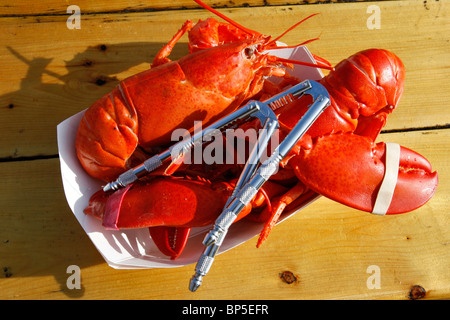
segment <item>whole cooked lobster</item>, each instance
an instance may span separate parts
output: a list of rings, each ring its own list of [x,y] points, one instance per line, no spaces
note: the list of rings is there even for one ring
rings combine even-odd
[[[281,91],[284,87],[299,82],[286,71],[294,62],[265,53],[266,49],[277,49],[276,40],[243,27],[226,17],[220,15],[227,23],[219,22],[211,18],[194,24],[188,20],[176,35],[156,56],[151,69],[124,80],[111,92],[93,104],[86,112],[80,124],[76,138],[76,151],[81,164],[90,175],[104,181],[110,181],[171,143],[171,134],[177,127],[193,131],[194,120],[207,124],[228,114],[252,98],[262,99]],[[282,163],[282,169],[267,182],[236,220],[246,218],[266,222],[256,246],[261,245],[286,207],[297,207],[318,193],[336,201],[358,209],[379,214],[393,214],[411,211],[425,204],[435,192],[439,180],[426,159],[413,151],[395,144],[375,143],[376,138],[386,122],[387,117],[397,106],[402,93],[405,73],[403,64],[397,56],[385,50],[369,49],[355,54],[339,63],[321,82],[331,96],[331,105],[317,120]],[[101,190],[93,195],[85,212],[103,220],[109,209],[118,211],[117,228],[149,228],[151,237],[162,253],[174,259],[182,253],[191,228],[212,224],[221,212],[234,187],[240,169],[239,165],[176,165],[171,165],[112,194]],[[297,100],[275,111],[279,121],[281,140],[306,112],[308,101]],[[192,53],[176,61],[170,61],[168,57],[174,45],[185,32],[189,32],[189,48]],[[326,61],[315,56],[318,67],[330,68]],[[277,85],[267,79],[272,76],[284,79]],[[200,1],[196,1],[204,7],[217,13]]]

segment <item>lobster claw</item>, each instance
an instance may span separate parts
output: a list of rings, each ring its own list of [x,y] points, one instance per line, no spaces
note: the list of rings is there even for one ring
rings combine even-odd
[[[155,244],[158,248],[164,255],[169,256],[172,260],[177,258],[183,251],[183,250],[186,245],[190,233],[191,227],[174,227],[158,226],[156,227],[149,227],[150,235]]]
[[[343,204],[365,211],[378,214],[397,214],[411,211],[425,204],[434,195],[438,182],[437,172],[433,172],[430,163],[421,155],[409,149],[394,144],[393,150],[389,151],[391,145],[382,142],[375,144],[370,138],[347,133],[330,135],[318,138],[310,150],[302,150],[299,156],[292,159],[290,165],[294,167],[296,174],[301,181],[311,189],[320,194]]]
[[[203,179],[168,177],[159,176],[146,180],[139,180],[114,192],[105,192],[101,190],[97,192],[90,198],[89,205],[85,208],[84,212],[101,220],[103,225],[106,229],[115,230],[142,228],[148,228],[151,237],[158,248],[164,254],[174,259],[180,255],[185,246],[192,227],[203,227],[213,223],[225,204],[230,192],[228,185],[219,183],[213,186],[208,180]]]

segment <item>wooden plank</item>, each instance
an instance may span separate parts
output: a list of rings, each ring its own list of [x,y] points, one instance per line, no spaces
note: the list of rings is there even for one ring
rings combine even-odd
[[[100,1],[93,2],[86,0],[78,0],[75,4],[79,7],[82,14],[113,12],[153,11],[151,10],[165,10],[193,8],[201,7],[191,0],[174,0],[169,2],[165,0],[122,0]],[[54,0],[49,0],[31,3],[25,0],[19,0],[4,5],[0,5],[0,16],[11,15],[25,16],[26,15],[45,15],[66,14],[70,3]],[[235,1],[223,0],[214,1],[212,0],[204,0],[203,2],[215,8],[232,7],[247,7],[277,5],[300,4],[311,4],[335,2],[354,2],[355,0],[303,0],[298,1],[268,0],[233,0]],[[361,2],[366,0],[356,0]]]
[[[146,69],[156,53],[169,39],[186,19],[205,19],[211,15],[204,10],[176,10],[168,12],[87,15],[82,17],[81,30],[69,30],[66,26],[66,16],[18,17],[0,18],[0,35],[5,45],[0,50],[0,62],[3,67],[3,75],[0,84],[0,158],[45,155],[53,155],[57,153],[55,134],[57,124],[68,117],[87,107],[114,87],[121,79]],[[277,35],[302,18],[319,11],[321,15],[307,22],[283,38],[286,43],[293,44],[321,35],[321,40],[310,44],[311,51],[327,59],[334,64],[351,54],[370,47],[381,47],[391,50],[400,56],[406,65],[407,73],[404,96],[398,109],[390,117],[386,130],[449,125],[450,121],[444,102],[449,99],[449,79],[446,73],[450,60],[449,39],[449,0],[428,3],[428,11],[421,3],[406,1],[382,2],[378,3],[382,13],[381,30],[369,30],[366,25],[367,15],[367,4],[361,3],[271,7],[226,9],[222,11],[237,21],[263,33]],[[187,53],[184,36],[171,58],[178,58]]]
[[[175,0],[169,2],[165,0],[154,0],[150,1],[142,0],[122,0],[102,1],[94,2],[86,0],[76,1],[76,5],[79,7],[82,14],[113,12],[127,12],[161,10],[168,10],[186,8],[198,8],[201,7],[191,0]],[[41,2],[31,3],[24,0],[16,1],[0,7],[0,16],[5,15],[44,15],[67,14],[67,10],[71,3],[54,0],[48,0]],[[218,7],[263,6],[264,0],[254,0],[246,1],[242,0],[232,1],[221,0],[217,1],[206,0],[205,3],[211,6]]]
[[[254,249],[256,238],[218,257],[202,288],[195,294],[188,292],[187,285],[195,266],[171,269],[141,270],[114,270],[107,266],[71,213],[65,201],[60,179],[58,159],[0,162],[2,181],[0,188],[0,266],[4,273],[0,277],[0,299],[105,299],[383,299],[387,298],[406,299],[412,285],[421,285],[427,290],[427,298],[450,298],[449,218],[446,211],[449,206],[450,176],[447,153],[450,129],[435,130],[382,134],[379,140],[398,142],[425,155],[439,172],[440,182],[436,195],[428,204],[412,213],[393,217],[376,217],[347,208],[323,198],[276,228],[261,249]],[[137,11],[149,4],[144,1],[113,1],[93,3],[90,12],[123,11],[119,14],[83,14],[81,30],[66,29],[65,3],[49,1],[28,5],[23,0],[0,8],[0,15],[16,15],[0,19],[0,35],[5,46],[0,49],[0,61],[3,73],[0,83],[0,158],[56,155],[56,124],[86,107],[113,87],[119,80],[147,68],[154,55],[187,18],[205,18],[211,15],[203,10],[129,13],[127,6]],[[390,118],[387,129],[394,130],[449,125],[449,116],[443,105],[447,100],[449,48],[449,0],[432,2],[394,1],[376,2],[381,10],[381,29],[370,30],[366,27],[368,3],[223,9],[224,13],[253,29],[275,36],[301,18],[320,10],[322,19],[309,21],[283,39],[290,45],[321,34],[321,40],[311,44],[309,49],[334,63],[354,52],[372,46],[389,48],[403,59],[407,68],[406,91],[399,108]],[[66,284],[69,264],[81,267],[82,290],[69,290]],[[381,289],[369,289],[367,267],[377,265],[381,272]],[[283,283],[279,275],[284,271],[291,271],[298,279],[292,284]],[[186,54],[185,45],[176,47],[174,58]],[[288,3],[280,0],[265,1],[274,5]],[[220,6],[233,5],[226,2],[216,2]],[[172,1],[172,7],[184,2]],[[155,0],[156,5],[167,5]]]
[[[230,251],[218,256],[202,287],[194,294],[188,291],[188,284],[194,270],[194,265],[170,269],[136,270],[116,270],[107,266],[73,216],[65,201],[60,179],[58,159],[10,162],[0,163],[2,182],[0,186],[0,266],[3,273],[0,277],[0,299],[190,299],[407,299],[411,286],[420,285],[427,291],[426,298],[435,299],[450,298],[450,257],[448,249],[450,242],[450,219],[448,214],[450,187],[450,167],[448,157],[448,145],[450,129],[383,134],[381,140],[400,143],[426,156],[440,175],[440,186],[431,201],[416,211],[403,215],[380,217],[356,211],[323,198],[276,227],[261,248],[255,249],[256,238]],[[66,282],[69,276],[66,269],[70,264],[81,267],[81,289],[68,289]],[[380,269],[381,289],[369,289],[366,282],[371,275],[367,268],[374,265]],[[279,274],[288,270],[298,278],[292,285],[282,281]]]

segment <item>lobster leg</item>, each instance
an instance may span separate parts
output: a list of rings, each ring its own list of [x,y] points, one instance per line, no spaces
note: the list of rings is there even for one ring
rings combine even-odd
[[[269,216],[266,221],[263,230],[260,235],[257,244],[258,249],[266,239],[278,220],[281,214],[287,206],[301,196],[305,192],[306,188],[302,182],[298,182],[296,185],[283,195],[276,201],[275,205],[272,205],[272,210],[267,209],[266,207],[265,211],[269,211]]]
[[[172,51],[175,45],[180,38],[193,27],[193,22],[189,20],[185,22],[181,28],[173,37],[157,54],[154,59],[152,64],[152,68],[156,67],[163,64],[167,63],[171,61],[168,57]]]
[[[289,164],[295,169],[297,177],[308,187],[318,193],[343,204],[365,211],[380,214],[396,214],[411,211],[425,204],[433,195],[437,187],[438,179],[437,172],[433,172],[430,164],[424,157],[409,149],[394,145],[393,151],[388,151],[387,144],[382,142],[375,144],[370,138],[346,133],[348,134],[336,134],[317,138],[311,149],[302,151],[297,157],[292,158]],[[392,155],[397,154],[397,159],[393,159]]]

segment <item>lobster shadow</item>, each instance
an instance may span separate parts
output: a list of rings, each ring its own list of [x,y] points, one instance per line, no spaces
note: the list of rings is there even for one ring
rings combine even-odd
[[[142,71],[149,67],[155,56],[166,43],[144,42],[129,42],[116,44],[101,43],[97,45],[88,47],[81,52],[75,54],[72,59],[64,62],[65,72],[54,72],[63,68],[55,68],[51,65],[56,59],[50,55],[30,58],[26,52],[12,46],[7,47],[8,52],[27,66],[27,73],[21,80],[19,90],[0,95],[0,103],[13,113],[15,109],[35,109],[30,112],[26,112],[25,117],[40,114],[41,119],[54,119],[54,128],[60,122],[84,109],[110,91],[117,85],[125,73],[130,74]],[[78,298],[84,296],[85,288],[73,289],[67,288],[70,275],[67,271],[68,265],[75,265],[82,269],[104,263],[103,259],[91,242],[68,208],[61,183],[55,183],[55,175],[60,176],[58,162],[54,161],[55,167],[52,171],[53,176],[44,177],[45,181],[36,182],[44,186],[50,186],[51,190],[41,194],[49,195],[47,199],[36,199],[35,195],[23,194],[24,203],[17,203],[16,211],[20,211],[24,218],[21,222],[24,230],[28,230],[34,234],[41,234],[44,222],[53,221],[52,225],[44,227],[53,229],[41,238],[35,237],[31,245],[21,246],[15,241],[5,241],[9,248],[35,260],[27,266],[27,271],[22,271],[20,255],[15,254],[3,257],[3,269],[6,277],[31,277],[53,275],[60,287],[60,291],[70,298]],[[50,246],[55,258],[57,265],[48,266],[45,255],[35,254]],[[169,57],[175,60],[187,54],[187,46],[180,42]],[[6,161],[20,157],[20,140],[12,141],[15,151],[4,159]],[[51,210],[47,212],[42,224],[35,224],[35,217],[42,214],[42,206],[48,206],[48,202],[52,204]],[[37,159],[55,158],[47,149],[36,153]],[[48,130],[49,121],[36,121],[36,130]],[[29,120],[23,121],[24,114],[17,112],[17,123],[34,123]],[[33,208],[26,207],[26,203],[33,201],[35,204]],[[26,161],[32,159],[35,155],[27,155]],[[65,224],[60,229],[59,223]]]

